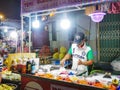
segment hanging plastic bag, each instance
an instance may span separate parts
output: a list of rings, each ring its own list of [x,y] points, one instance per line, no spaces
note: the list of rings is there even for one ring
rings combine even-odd
[[[112,61],[111,64],[113,68],[113,70],[118,71],[120,71],[120,57],[118,58],[117,59]]]

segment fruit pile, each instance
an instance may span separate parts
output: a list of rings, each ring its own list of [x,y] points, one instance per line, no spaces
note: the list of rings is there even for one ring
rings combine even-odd
[[[60,51],[54,53],[53,55],[53,59],[57,59],[61,60],[65,55],[67,51],[67,49],[63,46],[61,46],[60,49]]]
[[[13,85],[1,84],[0,86],[0,90],[15,90],[16,87]]]
[[[50,47],[45,45],[40,49],[39,55],[40,57],[45,56],[50,56],[51,54]]]
[[[13,73],[10,71],[6,70],[2,72],[2,78],[5,79],[15,81],[21,81],[21,75],[19,74]],[[0,90],[1,90],[1,89],[0,88]]]

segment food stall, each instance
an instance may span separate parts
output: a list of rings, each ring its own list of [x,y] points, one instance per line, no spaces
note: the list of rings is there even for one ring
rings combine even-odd
[[[30,89],[37,90],[35,89],[40,90],[67,90],[65,89],[74,90],[89,90],[87,89],[92,90],[117,90],[115,89],[118,88],[113,85],[118,85],[119,79],[120,79],[119,76],[115,76],[111,75],[98,73],[88,76],[87,77],[82,74],[81,77],[80,74],[82,73],[78,73],[77,71],[69,69],[66,69],[62,67],[60,67],[57,65],[56,66],[50,65],[45,65],[40,67],[39,71],[38,71],[34,74],[30,75],[32,74],[22,74],[21,81],[21,89],[23,90],[27,90],[25,89],[29,90]],[[57,68],[59,67],[59,69]]]
[[[27,90],[31,89],[36,90],[107,90],[105,89],[96,87],[88,85],[81,84],[77,84],[69,82],[61,81],[53,79],[46,78],[33,76],[24,74],[23,76],[22,74],[22,83],[23,83],[21,87],[22,90],[26,90],[27,88]]]
[[[62,72],[58,71],[54,72],[54,75],[53,72],[50,70],[41,72],[41,70],[39,70],[35,73],[30,74],[22,74],[21,77],[21,90],[27,90],[31,89],[36,90],[67,90],[65,89],[74,90],[102,90],[109,89],[116,90],[116,87],[112,84],[117,84],[118,85],[119,80],[119,76],[113,76],[107,79],[107,80],[103,78],[104,76],[104,74],[98,74],[95,78],[95,75],[90,77],[83,77],[85,76],[80,77],[75,75],[71,76],[68,75],[74,72],[69,72],[65,70],[63,75],[60,74]],[[21,3],[22,4],[21,21],[23,23],[23,19],[24,17],[28,17],[30,21],[29,24],[29,31],[31,32],[31,17],[36,16],[36,17],[38,16],[49,15],[54,16],[54,13],[50,14],[51,11],[55,11],[53,10],[56,9],[55,13],[68,12],[68,11],[81,10],[81,7],[84,7],[90,5],[104,3],[107,1],[101,0],[102,1],[96,0],[95,1],[93,0],[89,1],[85,0],[86,1],[66,0],[58,0],[42,1],[36,0],[32,1],[26,0],[22,0]],[[29,34],[29,50],[31,46],[31,34],[30,32]],[[23,30],[23,24],[22,25],[22,32]],[[51,67],[47,66],[48,69],[51,69],[49,68]],[[58,73],[55,75],[56,72],[59,72],[59,74]],[[92,78],[93,81],[92,82],[90,78]],[[64,8],[67,8],[65,11]],[[107,2],[111,1],[113,0],[110,0]],[[99,52],[95,52],[98,53],[99,55]],[[107,75],[109,76],[108,73]],[[97,58],[99,58],[98,56]],[[44,70],[43,68],[42,70]],[[97,38],[97,35],[96,36]],[[114,82],[115,80],[115,83]],[[102,83],[103,82],[105,83]]]

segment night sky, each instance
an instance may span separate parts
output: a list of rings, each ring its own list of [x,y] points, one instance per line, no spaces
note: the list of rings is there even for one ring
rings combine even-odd
[[[0,0],[0,13],[2,13],[6,18],[11,19],[19,19],[20,21],[20,1],[22,0]]]

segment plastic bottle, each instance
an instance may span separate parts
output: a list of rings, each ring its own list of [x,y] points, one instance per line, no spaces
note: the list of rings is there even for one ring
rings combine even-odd
[[[2,59],[0,59],[0,84],[2,80]]]
[[[36,64],[33,58],[31,65],[31,72],[33,75],[36,71]]]
[[[30,74],[31,72],[31,63],[29,57],[26,63],[26,73]]]
[[[22,73],[26,73],[26,61],[28,61],[24,59],[23,62],[22,69]]]
[[[17,70],[20,74],[22,71],[22,59],[20,58],[18,58]]]
[[[0,59],[0,72],[2,72],[2,68],[3,62],[1,58]]]
[[[11,64],[11,68],[10,68],[12,72],[17,72],[17,62],[14,60],[12,60]]]

